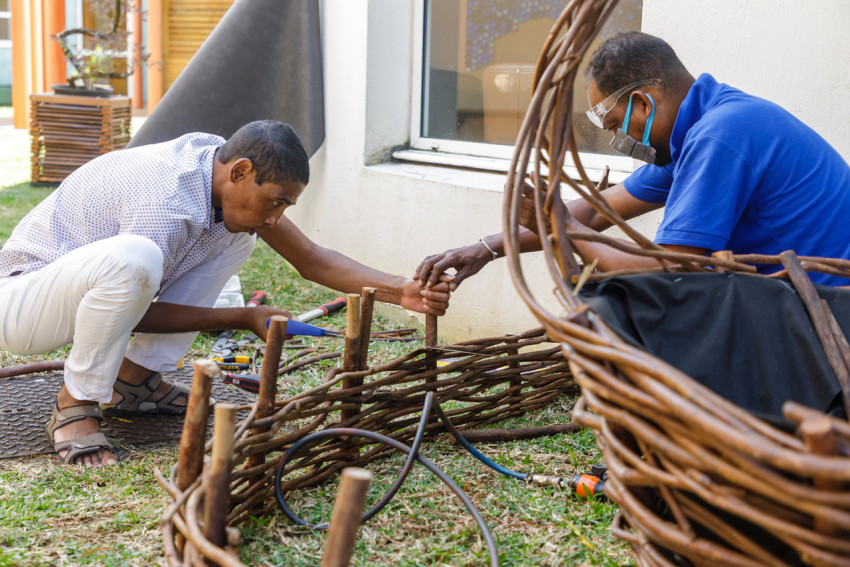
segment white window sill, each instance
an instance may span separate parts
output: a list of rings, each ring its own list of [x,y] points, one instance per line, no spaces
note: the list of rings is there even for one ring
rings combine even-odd
[[[452,169],[459,171],[471,170],[481,172],[501,174],[502,181],[510,168],[510,160],[506,159],[454,153],[409,149],[395,151],[392,155],[393,159],[406,164],[420,164],[423,170]],[[602,163],[604,159],[600,156],[594,156],[597,167],[593,167],[587,163],[583,162],[586,173],[592,182],[598,183],[604,172]],[[612,168],[609,173],[609,186],[621,182],[630,175],[631,171]],[[569,166],[564,169],[572,179],[580,180],[579,172],[575,167]],[[446,178],[447,172],[432,172],[431,176],[423,172],[422,177]],[[612,158],[612,161],[619,161],[622,167],[622,158]],[[438,165],[444,168],[424,167]]]

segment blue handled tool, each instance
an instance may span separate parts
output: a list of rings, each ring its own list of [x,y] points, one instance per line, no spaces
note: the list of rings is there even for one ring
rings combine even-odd
[[[289,335],[320,336],[339,336],[343,333],[336,331],[326,329],[316,326],[291,319],[287,321],[287,325],[285,333]]]
[[[288,319],[285,334],[293,336],[341,336],[343,333],[326,329],[291,319]],[[266,321],[266,327],[269,328],[270,319]]]

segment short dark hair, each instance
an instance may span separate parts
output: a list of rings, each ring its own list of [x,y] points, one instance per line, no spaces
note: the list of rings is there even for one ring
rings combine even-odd
[[[599,90],[605,94],[610,94],[625,86],[647,79],[659,79],[661,83],[660,88],[671,92],[692,84],[693,78],[681,62],[671,46],[663,40],[654,36],[639,32],[621,32],[607,39],[592,53],[584,76],[595,81]]]
[[[294,129],[286,123],[270,120],[259,120],[247,124],[241,127],[217,150],[216,157],[221,163],[227,163],[234,159],[247,158],[252,162],[255,175],[255,182],[259,185],[268,182],[278,185],[293,181],[308,185],[310,172],[308,155]]]

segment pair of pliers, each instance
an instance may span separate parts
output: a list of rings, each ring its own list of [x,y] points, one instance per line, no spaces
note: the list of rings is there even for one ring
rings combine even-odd
[[[211,350],[210,357],[211,359],[227,357],[240,347],[258,340],[258,336],[252,333],[239,340],[232,339],[232,335],[234,334],[235,330],[225,330],[219,334],[218,338]]]

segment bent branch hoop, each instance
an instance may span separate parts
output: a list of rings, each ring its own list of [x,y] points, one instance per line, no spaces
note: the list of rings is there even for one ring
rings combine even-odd
[[[559,345],[550,342],[541,328],[516,335],[486,338],[441,346],[421,348],[385,364],[368,367],[365,359],[350,361],[351,372],[335,367],[327,375],[323,384],[275,402],[266,417],[259,417],[258,404],[236,408],[249,414],[234,426],[230,475],[213,474],[214,458],[209,455],[217,440],[207,442],[203,472],[186,490],[178,489],[176,465],[168,477],[155,469],[156,478],[171,498],[160,523],[164,539],[164,552],[168,565],[205,565],[209,562],[230,566],[242,566],[238,558],[239,536],[233,525],[250,516],[260,516],[275,510],[274,474],[282,453],[310,432],[333,427],[348,427],[370,430],[409,444],[415,435],[426,393],[433,391],[458,429],[472,429],[543,407],[561,394],[579,392]],[[347,467],[362,466],[393,451],[365,439],[349,438],[312,446],[286,466],[281,486],[284,492],[319,485]],[[215,524],[226,526],[223,546],[211,541],[201,521],[207,513],[204,499],[223,492],[211,482],[221,476],[226,479],[229,504],[225,518],[215,518]],[[440,422],[433,419],[426,430],[431,437],[446,431]],[[367,352],[355,342],[345,358]],[[263,361],[268,364],[278,368],[278,360]],[[275,350],[269,343],[266,353]]]
[[[572,0],[550,33],[536,70],[532,100],[518,135],[504,202],[505,251],[516,288],[552,340],[559,342],[583,394],[574,411],[575,422],[593,429],[610,471],[605,493],[621,508],[612,532],[629,543],[638,565],[786,565],[791,564],[850,565],[850,424],[789,402],[784,409],[786,418],[800,425],[796,436],[767,425],[659,359],[625,343],[572,293],[581,270],[570,241],[589,237],[624,251],[658,259],[658,271],[702,271],[710,265],[715,269],[755,273],[754,263],[780,263],[786,268],[770,277],[790,277],[802,298],[847,401],[850,348],[825,304],[818,299],[805,270],[850,277],[850,261],[796,257],[789,251],[778,257],[718,253],[710,258],[667,252],[637,233],[609,207],[600,193],[608,181],[593,186],[581,165],[573,132],[573,84],[587,49],[616,4],[616,0]],[[534,189],[537,227],[553,226],[554,234],[540,236],[546,263],[555,286],[555,295],[566,315],[554,315],[537,301],[527,286],[519,260],[519,223],[524,180],[529,170],[537,174]],[[567,183],[604,217],[622,229],[637,246],[625,247],[607,236],[574,234],[564,230],[565,211],[557,191],[548,191],[539,178],[546,167],[551,188]],[[563,167],[568,151],[580,175],[580,183],[565,175]],[[590,277],[611,277],[611,272]]]

